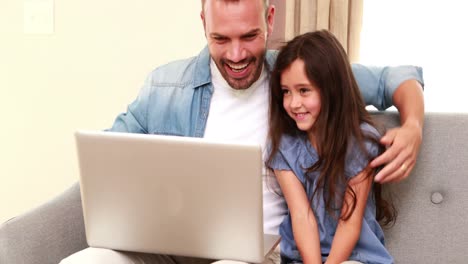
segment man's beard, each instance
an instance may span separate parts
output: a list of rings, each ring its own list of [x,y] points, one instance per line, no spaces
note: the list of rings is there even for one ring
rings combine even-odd
[[[254,82],[258,80],[261,74],[264,62],[265,62],[265,52],[259,57],[252,57],[248,58],[249,62],[249,66],[246,67],[251,67],[250,64],[254,64],[255,68],[253,72],[244,78],[240,79],[237,79],[230,76],[224,66],[231,67],[227,64],[225,59],[221,59],[219,62],[215,62],[221,74],[228,84],[234,89],[242,90],[244,89],[248,89]]]

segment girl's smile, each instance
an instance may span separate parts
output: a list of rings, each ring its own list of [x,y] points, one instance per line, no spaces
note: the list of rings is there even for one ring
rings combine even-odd
[[[310,82],[306,75],[305,70],[304,63],[302,59],[297,59],[286,69],[285,69],[281,75],[281,83],[283,94],[283,107],[291,118],[296,122],[297,126],[300,130],[312,133],[313,127],[320,113],[321,106],[320,91],[318,87]]]

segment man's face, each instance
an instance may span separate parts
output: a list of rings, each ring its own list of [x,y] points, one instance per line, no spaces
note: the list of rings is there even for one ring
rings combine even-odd
[[[201,15],[203,21],[210,54],[222,75],[231,87],[235,89],[247,89],[258,79],[261,73],[265,54],[267,37],[271,32],[273,27],[274,7],[270,6],[266,18],[264,5],[262,0],[221,1],[217,0],[206,0],[204,10]]]

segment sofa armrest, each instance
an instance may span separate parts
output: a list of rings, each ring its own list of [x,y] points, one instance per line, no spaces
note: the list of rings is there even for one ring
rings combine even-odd
[[[11,219],[0,226],[0,263],[33,264],[39,263],[43,264],[52,263],[59,263],[61,259],[71,254],[87,247],[85,235],[80,192],[79,184],[75,183],[72,187],[48,202],[22,215]]]

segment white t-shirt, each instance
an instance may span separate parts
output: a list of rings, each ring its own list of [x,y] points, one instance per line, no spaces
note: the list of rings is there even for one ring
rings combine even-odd
[[[226,140],[233,141],[248,141],[260,144],[265,154],[265,148],[267,140],[268,126],[268,105],[269,95],[268,80],[266,72],[264,68],[258,80],[247,89],[241,90],[232,89],[222,76],[214,62],[212,60],[210,66],[214,91],[210,106],[210,110],[207,121],[204,137],[208,139]],[[271,234],[278,234],[279,225],[287,211],[284,199],[272,191],[272,187],[278,185],[273,177],[266,178],[267,169],[263,168],[263,196],[264,232]]]

